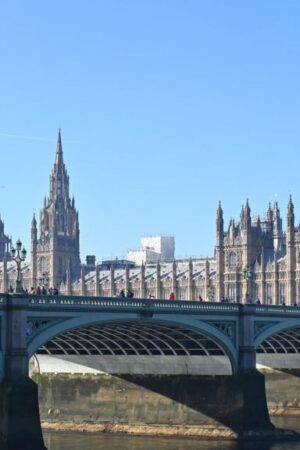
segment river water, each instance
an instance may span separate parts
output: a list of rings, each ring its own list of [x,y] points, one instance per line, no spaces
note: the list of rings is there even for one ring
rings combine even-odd
[[[44,434],[45,443],[48,450],[300,450],[300,442],[276,442],[278,443],[266,442],[239,443],[218,441],[215,442],[192,439],[187,439],[131,436],[108,434],[63,433],[50,432]],[[296,430],[300,432],[300,418],[276,418],[272,423],[281,428],[287,428]]]

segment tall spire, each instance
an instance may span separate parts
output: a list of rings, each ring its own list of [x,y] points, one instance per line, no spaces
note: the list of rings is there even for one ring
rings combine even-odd
[[[69,192],[69,180],[63,159],[62,143],[61,134],[61,129],[59,129],[58,135],[56,152],[54,168],[50,177],[50,194],[49,201],[55,203],[57,199],[62,199],[63,203],[68,204],[70,203]]]
[[[57,145],[56,156],[55,163],[57,166],[61,166],[63,163],[63,156],[62,145],[61,134],[61,130],[59,127],[58,136]]]
[[[78,212],[75,208],[75,201],[71,201],[69,194],[69,177],[63,160],[63,156],[61,130],[59,130],[55,157],[55,162],[50,175],[50,192],[44,203],[40,216],[40,236],[36,241],[36,255],[37,279],[41,272],[48,271],[51,285],[55,286],[66,280],[67,270],[70,276],[73,280],[80,275],[79,236],[79,227]],[[34,241],[36,231],[33,219],[32,226],[32,236]]]

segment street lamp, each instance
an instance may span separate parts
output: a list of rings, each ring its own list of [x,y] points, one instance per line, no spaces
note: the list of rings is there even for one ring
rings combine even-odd
[[[246,303],[247,303],[251,302],[251,298],[249,298],[249,282],[252,278],[253,277],[253,273],[250,268],[251,267],[247,266],[243,269],[243,276],[246,281]]]
[[[26,251],[24,247],[22,247],[22,243],[19,238],[16,243],[16,248],[12,247],[11,250],[12,259],[14,260],[17,266],[17,275],[15,292],[18,294],[23,292],[22,284],[21,279],[21,263],[25,261],[26,255]]]

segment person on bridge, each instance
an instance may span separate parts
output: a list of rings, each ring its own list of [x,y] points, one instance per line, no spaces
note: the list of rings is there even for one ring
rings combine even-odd
[[[169,297],[168,299],[172,301],[175,300],[175,296],[174,292],[170,292]]]
[[[202,302],[203,300],[202,296],[200,294],[198,297],[198,301]]]
[[[133,292],[129,289],[128,288],[126,297],[129,298],[133,298],[134,296]]]

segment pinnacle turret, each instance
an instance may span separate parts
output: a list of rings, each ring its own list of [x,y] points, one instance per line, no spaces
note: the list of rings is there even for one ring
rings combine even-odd
[[[293,215],[294,213],[294,205],[292,200],[292,196],[290,194],[288,205],[288,215]]]
[[[35,215],[35,214],[34,212],[31,224],[32,228],[35,229],[37,228],[37,223]]]
[[[218,205],[217,212],[217,218],[218,218],[222,219],[223,217],[223,210],[221,205],[221,201],[220,200]]]
[[[295,221],[294,212],[294,205],[292,200],[292,196],[290,194],[290,196],[287,209],[287,227],[290,231],[294,232],[294,219]]]
[[[270,201],[269,204],[267,212],[267,219],[268,221],[272,221],[273,219],[273,212]]]
[[[247,197],[245,206],[242,206],[241,215],[241,223],[242,229],[247,230],[249,231],[251,227],[251,210],[249,204],[248,198]]]
[[[250,218],[251,210],[249,204],[248,197],[246,200],[245,210],[244,208],[246,218]]]
[[[220,200],[219,203],[217,210],[217,220],[216,218],[217,226],[217,234],[223,236],[224,221],[223,218],[223,211]]]

